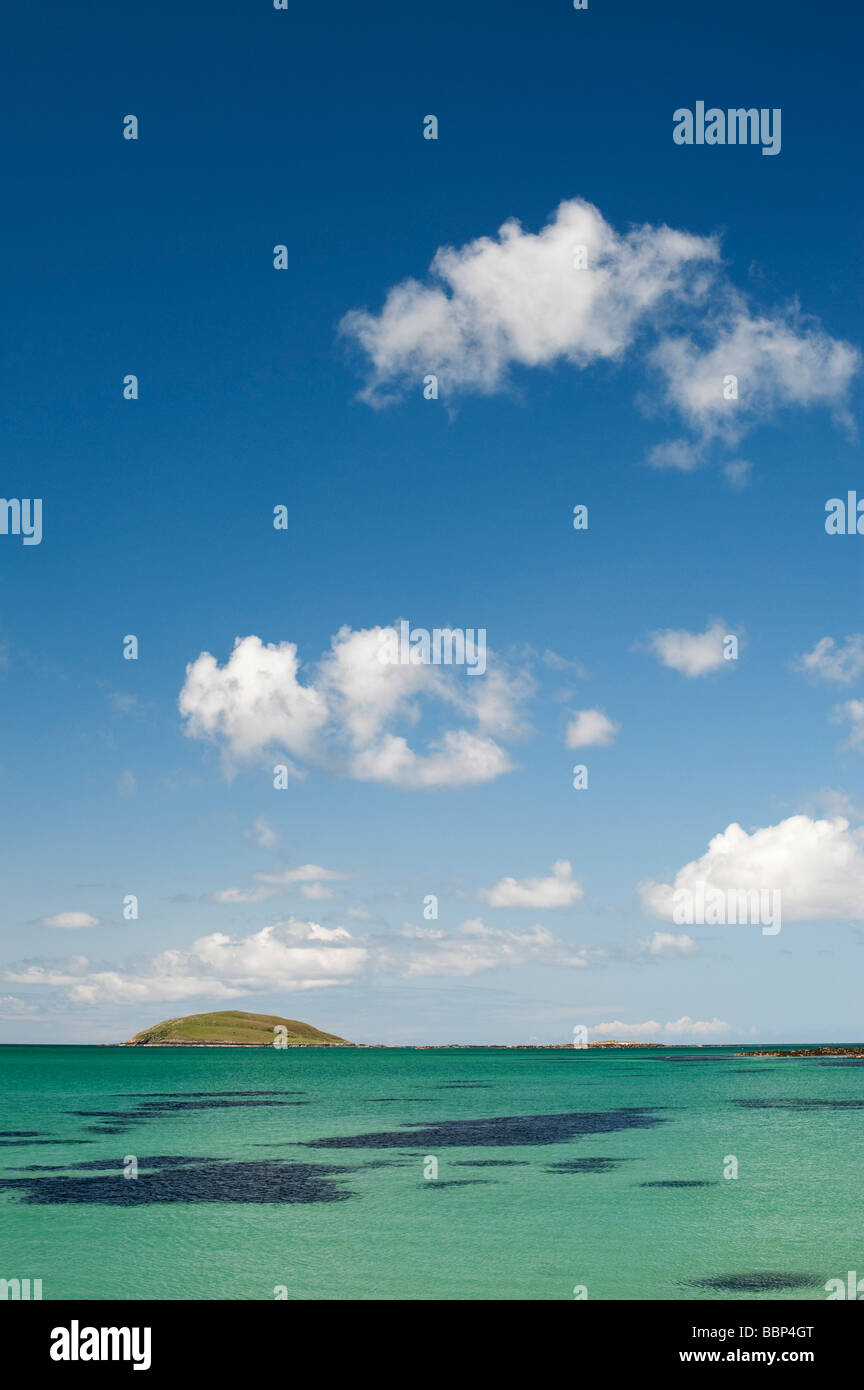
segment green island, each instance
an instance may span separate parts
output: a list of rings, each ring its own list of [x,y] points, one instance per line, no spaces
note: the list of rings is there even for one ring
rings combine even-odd
[[[199,1014],[166,1020],[136,1034],[121,1046],[158,1047],[174,1046],[197,1047],[236,1046],[290,1046],[349,1047],[354,1045],[338,1036],[324,1032],[307,1023],[275,1016],[231,1010]],[[284,1028],[286,1033],[276,1032]]]

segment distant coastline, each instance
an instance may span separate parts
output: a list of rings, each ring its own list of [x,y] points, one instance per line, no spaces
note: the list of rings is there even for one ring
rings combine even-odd
[[[318,1048],[444,1050],[616,1051],[620,1050],[689,1051],[715,1047],[732,1049],[736,1044],[676,1043],[637,1040],[603,1039],[590,1042],[530,1043],[355,1043],[303,1021],[236,1010],[227,1010],[193,1015],[165,1020],[138,1033],[126,1041],[102,1046],[146,1048],[183,1048],[263,1047],[280,1049],[304,1047]],[[864,1057],[864,1044],[846,1045],[828,1043],[808,1047],[764,1048],[734,1051],[731,1055],[751,1057],[819,1056]]]
[[[547,1044],[515,1043],[432,1043],[422,1044],[400,1043],[320,1043],[291,1041],[286,1045],[292,1048],[330,1048],[344,1050],[465,1050],[574,1051],[573,1043]],[[826,1045],[808,1048],[792,1047],[729,1052],[731,1056],[752,1058],[823,1057],[864,1058],[864,1045]],[[676,1044],[623,1041],[604,1041],[587,1044],[574,1050],[600,1050],[611,1051],[635,1049],[663,1051],[689,1051],[705,1048],[706,1044]],[[274,1048],[273,1041],[252,1043],[211,1041],[207,1042],[162,1042],[101,1044],[106,1047],[167,1048]]]

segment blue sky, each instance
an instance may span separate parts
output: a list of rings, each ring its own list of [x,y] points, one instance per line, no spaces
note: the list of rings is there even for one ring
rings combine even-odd
[[[825,501],[864,487],[860,461],[861,204],[857,189],[857,15],[796,4],[728,5],[713,18],[682,3],[494,3],[312,7],[216,3],[20,10],[2,57],[4,227],[3,496],[43,499],[42,544],[0,534],[3,871],[0,1041],[115,1041],[162,1017],[232,1006],[302,1018],[359,1041],[568,1041],[575,1026],[652,1041],[859,1040],[864,888],[861,779],[864,725],[859,536],[826,536]],[[370,659],[376,630],[403,618],[420,627],[486,628],[488,673],[426,667],[400,692]],[[782,151],[673,144],[673,111],[697,103],[782,110]],[[668,893],[703,878],[723,888],[782,890],[783,929],[670,923]],[[737,661],[715,655],[725,633],[740,638]],[[722,401],[725,373],[739,376],[739,401]],[[287,790],[273,789],[274,764],[294,768]],[[139,637],[139,660],[123,660],[124,635]],[[574,505],[589,507],[588,530],[572,529]],[[588,790],[572,788],[575,763],[589,767]],[[424,400],[423,377],[439,375],[439,399]],[[573,268],[572,245],[586,241],[588,267]],[[126,374],[139,377],[139,400],[123,400]],[[122,138],[126,114],[139,116],[139,139]],[[139,897],[138,920],[121,915],[127,894]],[[426,115],[438,116],[438,140],[422,138]],[[273,247],[286,245],[288,269],[274,270]],[[708,843],[737,823],[745,838]]]

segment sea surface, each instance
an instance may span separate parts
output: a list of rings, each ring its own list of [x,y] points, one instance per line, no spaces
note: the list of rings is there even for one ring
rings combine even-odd
[[[861,1186],[864,1063],[816,1059],[745,1058],[734,1048],[590,1050],[195,1049],[5,1046],[0,1049],[0,1278],[42,1279],[44,1299],[200,1299],[571,1300],[583,1290],[594,1300],[825,1300],[825,1282],[864,1268]]]

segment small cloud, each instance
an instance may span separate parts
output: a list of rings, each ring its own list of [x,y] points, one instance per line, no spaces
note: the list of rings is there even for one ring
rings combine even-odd
[[[588,674],[580,662],[566,658],[548,647],[543,653],[542,659],[545,665],[554,670],[566,671],[573,675],[583,678]]]
[[[690,678],[697,678],[730,663],[724,659],[724,641],[729,629],[722,621],[716,621],[700,635],[686,630],[662,630],[651,633],[646,647],[666,666]]]
[[[124,770],[118,779],[117,784],[117,791],[120,796],[130,796],[134,794],[136,789],[136,780],[132,772],[128,770]]]
[[[100,925],[100,919],[96,918],[85,912],[75,911],[68,911],[39,919],[39,925],[64,929],[74,929],[94,927]]]
[[[682,439],[677,439],[658,444],[650,451],[647,460],[649,467],[659,470],[675,470],[683,472],[693,471],[702,464],[702,450],[696,443]]]
[[[130,693],[116,692],[111,692],[108,697],[110,704],[119,712],[124,713],[128,713],[135,709],[138,705],[138,699],[136,695]]]
[[[333,898],[334,894],[333,890],[320,883],[311,883],[300,886],[300,893],[304,898],[312,900],[323,900]]]
[[[821,788],[812,796],[812,803],[830,819],[842,817],[850,821],[864,822],[864,810],[852,794],[841,788]]]
[[[275,896],[277,889],[261,886],[261,887],[245,889],[233,888],[218,891],[205,895],[204,901],[227,904],[244,904],[260,902]]]
[[[847,683],[858,677],[864,668],[864,634],[852,634],[838,645],[831,636],[822,637],[810,651],[801,655],[795,662],[797,669],[825,680]]]
[[[246,838],[255,842],[262,848],[269,850],[275,848],[279,841],[279,835],[265,818],[258,816],[251,827],[245,833]]]
[[[491,889],[480,894],[493,907],[548,908],[568,906],[584,896],[582,886],[572,875],[572,868],[569,861],[561,860],[555,862],[551,877],[519,880],[506,876]]]
[[[835,707],[831,715],[831,723],[838,723],[848,722],[850,727],[849,736],[845,743],[844,748],[864,751],[864,699],[848,701]]]
[[[736,460],[725,463],[722,468],[722,473],[728,485],[735,490],[742,490],[748,486],[752,479],[752,464],[744,460]]]
[[[687,934],[664,933],[656,930],[652,938],[646,941],[640,941],[640,947],[646,955],[657,958],[672,958],[690,956],[700,954],[700,946]]]
[[[344,873],[312,864],[308,864],[291,869],[286,869],[273,873],[256,873],[254,876],[258,882],[273,885],[288,885],[305,882],[335,880],[342,880],[348,876]]]
[[[567,746],[572,749],[583,747],[595,747],[608,746],[612,743],[620,728],[600,708],[576,711],[568,725],[566,735]]]

